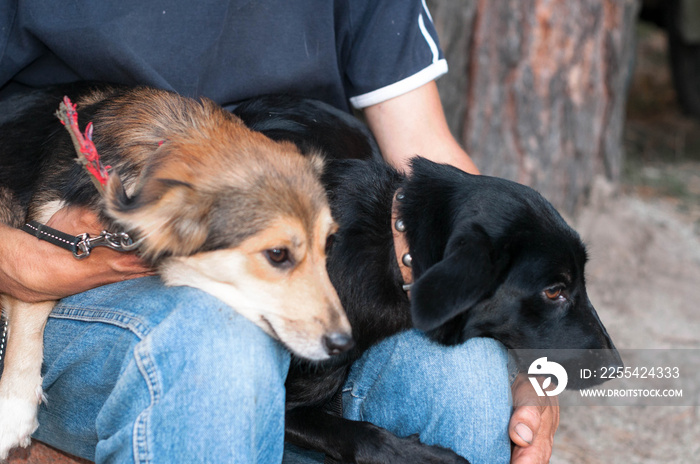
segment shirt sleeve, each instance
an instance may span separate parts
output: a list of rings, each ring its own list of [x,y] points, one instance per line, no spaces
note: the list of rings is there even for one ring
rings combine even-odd
[[[340,52],[341,63],[345,65],[344,72],[346,91],[352,106],[359,109],[382,102],[415,89],[447,73],[447,63],[439,46],[438,38],[429,12],[423,0],[369,0],[365,1],[351,0],[347,4],[346,18],[342,26],[346,28],[345,33],[341,31]]]

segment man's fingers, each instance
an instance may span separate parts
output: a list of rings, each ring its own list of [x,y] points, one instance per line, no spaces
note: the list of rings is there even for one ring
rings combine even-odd
[[[513,450],[511,458],[511,464],[545,464],[549,462],[552,452],[552,444],[550,443],[547,445],[535,445],[525,448],[516,446]]]
[[[98,234],[103,228],[96,214],[87,208],[75,207],[65,207],[58,211],[51,217],[47,223],[48,226],[55,228],[65,233],[76,235],[82,233],[87,232],[91,234]]]
[[[512,441],[518,446],[526,447],[532,444],[535,435],[539,429],[541,421],[541,411],[539,407],[535,406],[520,406],[515,409],[511,418],[509,428],[509,434]]]
[[[509,430],[509,434],[512,441],[518,446],[526,447],[530,445],[539,431],[543,412],[543,408],[547,402],[547,397],[538,397],[528,380],[527,376],[520,374],[516,378],[512,386],[514,411],[510,421]]]
[[[554,435],[559,423],[559,411],[557,398],[548,396],[540,397],[535,392],[526,375],[521,374],[516,377],[512,387],[514,411],[509,426],[509,435],[514,445],[511,461],[512,464],[541,464],[549,462],[551,455]]]
[[[104,273],[108,269],[120,275],[122,280],[147,275],[151,275],[155,272],[135,253],[123,253],[101,247],[97,247],[93,250],[88,262],[84,260],[83,269],[88,270],[86,264],[91,266]],[[74,207],[66,207],[55,213],[49,221],[49,225],[70,234],[76,234],[86,232],[96,236],[104,227],[100,224],[98,216],[92,211],[86,208]],[[120,280],[115,276],[112,280]]]
[[[150,274],[154,273],[153,269],[137,254],[133,252],[126,253],[117,251],[104,247],[95,247],[88,258],[82,261],[82,263],[93,264],[100,266],[107,265],[111,271],[122,274]]]
[[[548,463],[552,453],[554,434],[558,426],[559,418],[559,407],[554,405],[545,406],[521,406],[516,408],[511,419],[509,434],[515,446],[511,458],[511,464],[543,464]]]

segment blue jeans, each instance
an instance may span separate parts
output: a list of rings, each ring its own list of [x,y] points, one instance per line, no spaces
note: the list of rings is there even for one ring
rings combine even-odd
[[[164,288],[157,278],[143,278],[106,286],[62,300],[54,311],[45,331],[44,387],[49,402],[40,408],[38,429],[35,438],[76,455],[102,463],[196,463],[272,463],[287,462],[306,462],[315,455],[291,447],[284,451],[284,385],[290,358],[285,349],[261,330],[215,298],[189,287]],[[475,462],[508,462],[510,447],[507,430],[511,407],[505,348],[490,339],[476,339],[455,348],[437,346],[415,331],[392,337],[371,349],[354,366],[343,392],[346,418],[368,420],[403,436],[419,433],[423,441],[451,448]]]

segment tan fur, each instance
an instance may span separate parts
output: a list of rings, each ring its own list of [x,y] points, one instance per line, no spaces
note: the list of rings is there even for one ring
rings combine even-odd
[[[160,111],[144,111],[143,106],[130,102],[123,111],[131,115],[115,125],[114,137],[118,140],[123,138],[131,159],[144,164],[143,174],[136,180],[132,200],[144,204],[136,210],[126,211],[115,197],[122,190],[117,177],[113,178],[108,190],[107,207],[108,214],[127,228],[138,231],[145,238],[141,251],[147,257],[156,257],[166,254],[187,255],[202,246],[208,232],[206,218],[215,202],[228,195],[234,201],[245,204],[246,212],[238,211],[242,220],[235,234],[246,236],[258,231],[272,218],[282,213],[303,219],[305,227],[310,228],[316,212],[325,202],[325,195],[318,181],[320,160],[316,157],[303,158],[293,144],[275,142],[259,133],[248,130],[239,119],[206,99],[200,103],[166,94],[154,102],[161,106]],[[109,116],[100,126],[110,130],[115,119]],[[178,119],[164,112],[174,109]],[[144,122],[148,117],[156,119],[156,124]],[[147,91],[145,100],[152,96]],[[173,124],[167,129],[163,124]]]
[[[303,157],[292,143],[278,143],[246,128],[240,120],[207,99],[199,102],[149,88],[138,88],[124,94],[100,91],[78,100],[78,111],[89,105],[101,105],[94,118],[95,142],[103,157],[113,166],[103,205],[103,215],[140,240],[140,254],[157,266],[166,284],[195,286],[221,299],[301,356],[317,360],[329,358],[323,337],[335,333],[350,334],[350,326],[325,269],[325,240],[336,230],[319,178],[323,162],[317,157]],[[43,327],[54,302],[31,305],[6,297],[1,305],[9,317],[10,339],[4,373],[0,381],[0,461],[13,446],[25,444],[36,426],[36,410],[41,398],[41,360]],[[46,191],[34,196],[43,200],[30,206],[29,216],[46,220],[45,216],[56,209],[57,192]],[[288,249],[294,265],[278,267],[266,258],[268,249]],[[9,195],[0,189],[0,197]]]
[[[324,346],[323,336],[335,331],[350,333],[350,326],[341,307],[335,291],[325,271],[325,249],[318,245],[325,242],[318,237],[325,237],[336,229],[328,210],[323,210],[311,233],[296,218],[283,217],[274,221],[269,228],[245,240],[236,248],[200,253],[187,257],[172,258],[165,261],[160,273],[168,285],[187,285],[199,288],[219,298],[257,324],[270,335],[280,340],[297,354],[310,359],[320,360],[329,358]],[[288,272],[271,267],[264,255],[264,251],[276,247],[286,247],[296,261],[296,266]],[[245,291],[252,287],[257,288],[257,292]]]

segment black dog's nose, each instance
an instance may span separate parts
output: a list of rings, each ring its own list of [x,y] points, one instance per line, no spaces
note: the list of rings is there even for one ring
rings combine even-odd
[[[327,352],[331,355],[336,355],[341,353],[350,349],[354,346],[354,340],[349,334],[337,332],[334,332],[330,334],[323,337],[323,342]]]
[[[607,367],[617,370],[617,368],[624,368],[624,363],[617,349],[613,348],[609,354]]]

